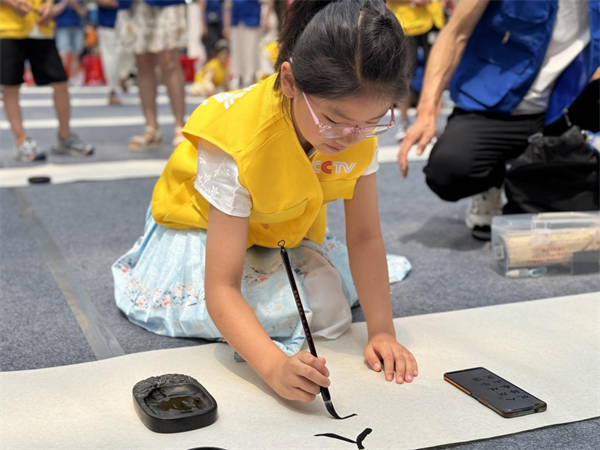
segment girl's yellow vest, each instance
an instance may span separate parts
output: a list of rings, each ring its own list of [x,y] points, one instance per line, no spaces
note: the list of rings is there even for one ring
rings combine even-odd
[[[305,237],[321,244],[324,240],[326,225],[326,203],[338,199],[351,199],[358,179],[372,161],[376,148],[376,138],[365,139],[334,157],[317,152],[310,160],[301,146],[289,117],[289,107],[285,113],[279,93],[274,91],[275,74],[257,85],[241,91],[218,94],[208,99],[197,108],[182,131],[187,140],[175,150],[157,183],[152,197],[152,213],[156,222],[173,229],[207,228],[209,204],[194,187],[197,169],[198,149],[216,146],[230,155],[237,164],[240,183],[250,192],[253,206],[249,221],[248,247],[255,245],[276,248],[279,240],[284,239],[288,247],[296,247]]]
[[[434,1],[425,5],[412,5],[407,2],[397,2],[391,1],[387,3],[389,9],[395,14],[403,28],[404,31],[407,36],[414,36],[424,34],[431,30],[435,24],[437,29],[442,29],[446,21],[443,9],[441,5],[438,1]]]
[[[21,17],[15,12],[13,8],[5,4],[0,4],[0,38],[11,39],[25,39],[29,34],[39,19],[39,15],[35,13],[43,4],[44,0],[28,0],[32,9],[27,15]],[[55,24],[52,20],[48,25],[40,28],[40,32],[46,36],[53,37]]]

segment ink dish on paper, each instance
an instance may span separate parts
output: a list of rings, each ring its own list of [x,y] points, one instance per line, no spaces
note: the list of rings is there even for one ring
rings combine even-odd
[[[195,379],[187,375],[175,374],[167,374],[155,377],[151,377],[136,384],[133,389],[134,405],[137,415],[147,428],[157,433],[172,433],[188,431],[208,426],[216,421],[218,413],[216,401],[204,387]]]

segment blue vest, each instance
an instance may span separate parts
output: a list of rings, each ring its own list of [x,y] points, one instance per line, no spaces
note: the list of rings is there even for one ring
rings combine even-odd
[[[205,12],[206,16],[207,24],[217,24],[222,25],[222,14],[223,2],[220,0],[207,0],[206,5],[206,10]]]
[[[551,39],[558,9],[558,0],[531,1],[514,0],[490,1],[468,42],[463,57],[450,83],[451,97],[458,107],[468,111],[481,111],[501,115],[510,115],[519,104],[533,83],[540,69]],[[591,42],[556,81],[545,117],[546,125],[556,121],[586,87],[592,75],[600,65],[600,0],[589,0],[589,10]]]
[[[163,7],[182,4],[185,4],[185,0],[144,0],[148,5],[152,7],[158,6],[159,7]],[[134,1],[132,0],[119,0],[119,9],[129,9]]]
[[[82,25],[82,20],[71,6],[67,6],[60,15],[55,18],[56,25],[58,28],[74,26],[79,27]]]
[[[185,4],[185,0],[145,0],[148,5],[150,6],[154,6],[163,7],[176,5]]]
[[[118,8],[112,8],[98,7],[98,25],[104,27],[111,28],[115,28],[116,19]]]
[[[232,15],[231,23],[235,26],[241,23],[249,27],[257,27],[260,25],[261,13],[261,6],[258,0],[233,0]]]

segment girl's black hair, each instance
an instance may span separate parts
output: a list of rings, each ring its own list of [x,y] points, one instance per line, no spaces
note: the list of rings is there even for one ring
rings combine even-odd
[[[275,70],[279,72],[274,86],[279,91],[281,84],[281,66],[286,61],[291,63],[295,82],[299,90],[322,98],[339,99],[368,94],[381,97],[392,102],[399,102],[406,94],[412,64],[408,59],[408,41],[397,18],[386,6],[384,0],[335,0],[329,1],[295,0],[285,14],[283,27],[278,40],[279,52]]]

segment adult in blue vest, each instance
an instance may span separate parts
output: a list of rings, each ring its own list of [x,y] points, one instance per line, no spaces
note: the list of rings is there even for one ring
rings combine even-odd
[[[64,66],[67,71],[69,78],[76,80],[80,66],[80,56],[83,50],[85,34],[83,28],[83,23],[82,19],[86,17],[87,13],[87,9],[81,4],[81,0],[61,0],[54,5],[52,11],[56,24],[56,44]],[[78,80],[77,83],[82,84],[83,80]]]
[[[421,154],[434,135],[436,127],[436,107],[446,86],[450,83],[451,96],[456,105],[444,131],[433,148],[425,171],[427,184],[441,198],[450,202],[474,195],[467,213],[466,222],[475,237],[487,237],[492,217],[501,213],[501,188],[505,175],[506,161],[515,158],[525,150],[529,136],[541,131],[554,135],[561,134],[572,123],[593,131],[598,131],[599,113],[597,69],[600,65],[600,0],[558,0],[498,0],[460,1],[447,25],[440,34],[433,48],[427,65],[423,90],[417,110],[417,120],[403,141],[399,154],[399,165],[404,177],[407,173],[407,152],[417,143],[417,153]]]
[[[163,80],[166,86],[175,121],[175,126],[172,143],[175,147],[184,140],[182,132],[184,121],[184,79],[179,60],[178,49],[187,45],[185,0],[119,0],[119,9],[116,26],[119,41],[124,48],[135,54],[137,69],[137,78],[142,108],[146,123],[145,132],[131,138],[128,148],[132,151],[143,151],[163,147],[162,135],[158,127],[156,98],[157,92],[157,78],[155,72],[156,64],[160,67]]]
[[[225,0],[223,20],[223,34],[225,38],[231,40],[231,88],[235,90],[252,85],[256,80],[256,76],[260,66],[260,41],[262,36],[268,29],[268,19],[274,8],[274,0]],[[263,2],[266,7],[263,12],[262,8]]]
[[[199,0],[201,20],[202,24],[202,42],[206,49],[207,59],[213,58],[216,54],[216,45],[223,37],[223,0]]]

